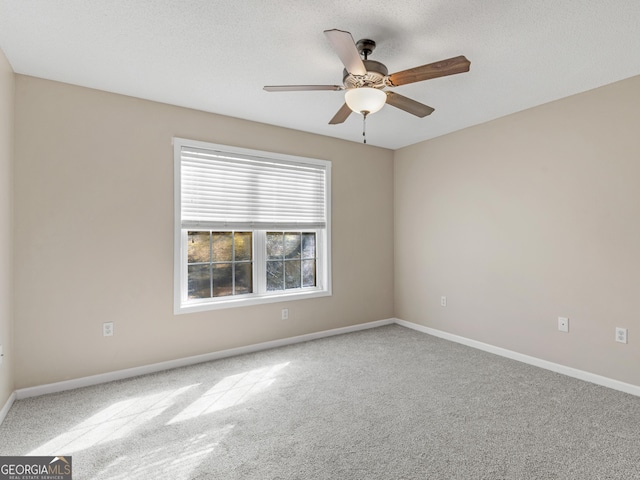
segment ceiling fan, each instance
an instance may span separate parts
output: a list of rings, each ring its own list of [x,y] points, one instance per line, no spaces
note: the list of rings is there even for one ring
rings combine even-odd
[[[469,71],[470,63],[465,56],[459,56],[394,73],[389,76],[387,66],[377,61],[367,59],[376,47],[374,40],[364,39],[354,42],[352,35],[348,32],[336,29],[323,31],[325,35],[345,67],[343,74],[343,85],[289,85],[265,86],[264,90],[271,92],[327,90],[334,91],[346,90],[345,103],[328,123],[331,124],[341,124],[348,118],[352,111],[366,116],[380,110],[386,103],[421,118],[431,114],[434,110],[433,108],[392,91],[385,91],[385,87],[394,87]]]

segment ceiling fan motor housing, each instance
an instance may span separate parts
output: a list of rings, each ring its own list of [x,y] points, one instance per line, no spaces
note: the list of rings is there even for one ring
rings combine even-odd
[[[352,88],[366,87],[383,88],[385,85],[384,79],[388,74],[388,70],[386,66],[380,62],[373,60],[363,60],[367,73],[364,75],[353,75],[343,69],[343,84],[347,89]]]

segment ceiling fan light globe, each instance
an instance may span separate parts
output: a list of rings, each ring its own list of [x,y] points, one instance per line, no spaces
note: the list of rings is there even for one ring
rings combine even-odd
[[[345,94],[345,101],[351,110],[357,113],[364,114],[364,112],[371,114],[380,110],[384,105],[386,101],[386,93],[380,89],[369,87],[360,87],[347,90]]]

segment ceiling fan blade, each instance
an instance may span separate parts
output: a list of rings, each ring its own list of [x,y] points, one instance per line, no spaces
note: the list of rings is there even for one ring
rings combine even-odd
[[[470,70],[470,61],[463,56],[459,56],[448,59],[417,67],[402,71],[389,75],[388,80],[389,86],[398,86],[422,81],[435,78],[466,72]]]
[[[269,92],[298,91],[309,91],[323,90],[336,91],[345,89],[343,86],[333,85],[279,85],[275,86],[264,86],[263,89]]]
[[[431,107],[394,92],[386,92],[387,96],[386,103],[414,115],[422,118],[431,114],[435,110]]]
[[[358,51],[352,36],[349,32],[334,29],[324,31],[325,35],[347,70],[347,72],[353,75],[365,75],[367,71]]]
[[[345,103],[330,121],[329,124],[333,125],[342,123],[348,118],[352,111],[348,106],[346,103]]]

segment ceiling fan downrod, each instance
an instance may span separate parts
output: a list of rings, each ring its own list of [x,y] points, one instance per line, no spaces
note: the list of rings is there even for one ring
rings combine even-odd
[[[361,39],[356,43],[356,47],[360,55],[364,57],[364,60],[368,60],[368,56],[375,50],[376,46],[375,41],[368,39]]]

